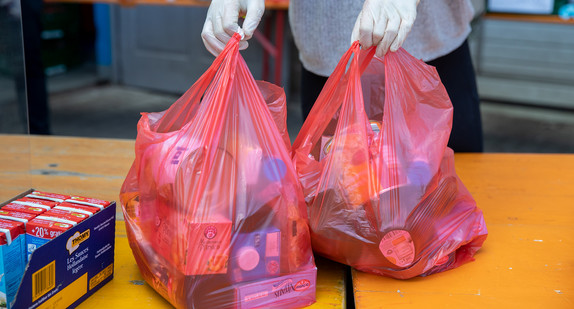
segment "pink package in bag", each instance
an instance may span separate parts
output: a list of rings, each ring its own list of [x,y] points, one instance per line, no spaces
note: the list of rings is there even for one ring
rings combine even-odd
[[[453,152],[447,145],[452,123],[452,105],[435,69],[414,58],[402,49],[386,55],[384,59],[373,57],[375,50],[361,51],[357,41],[346,53],[324,87],[293,145],[293,159],[302,184],[308,207],[313,250],[319,254],[362,271],[403,279],[430,274],[451,269],[471,260],[486,238],[487,230],[482,213],[468,191],[455,173]]]
[[[123,184],[120,195],[129,242],[140,271],[147,282],[173,305],[179,308],[293,308],[306,306],[315,302],[316,270],[312,253],[306,208],[301,186],[290,158],[290,144],[286,124],[286,102],[283,90],[268,83],[256,83],[238,49],[240,37],[236,34],[202,77],[176,102],[166,112],[143,114],[138,126],[135,160]]]

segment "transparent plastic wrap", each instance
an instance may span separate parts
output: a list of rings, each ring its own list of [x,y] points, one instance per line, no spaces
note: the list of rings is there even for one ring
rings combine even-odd
[[[255,82],[238,50],[239,36],[235,35],[206,72],[187,92],[166,111],[158,113],[143,113],[138,125],[135,160],[123,184],[120,195],[130,245],[143,277],[157,291],[177,308],[253,308],[257,307],[290,308],[307,306],[315,302],[316,270],[312,254],[306,207],[300,184],[290,158],[290,143],[286,126],[286,103],[283,89],[270,84]]]
[[[354,43],[344,56],[324,87],[293,145],[293,161],[301,181],[308,209],[313,249],[318,254],[363,271],[403,279],[430,274],[451,269],[471,260],[486,238],[487,230],[482,213],[469,193],[455,173],[453,152],[447,145],[452,123],[452,105],[435,69],[414,58],[402,49],[386,55],[384,60],[373,56],[374,50],[361,51],[358,43]]]

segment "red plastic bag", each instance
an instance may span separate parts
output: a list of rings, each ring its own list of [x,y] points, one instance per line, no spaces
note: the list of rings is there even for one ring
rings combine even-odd
[[[452,105],[435,69],[414,58],[402,49],[394,53],[388,53],[383,60],[373,57],[375,50],[362,51],[356,42],[343,57],[321,93],[293,145],[293,159],[301,181],[308,206],[313,250],[323,256],[367,272],[403,279],[435,273],[456,267],[470,260],[486,238],[487,232],[482,213],[471,196],[455,173],[453,152],[447,145],[452,122]]]
[[[306,306],[315,302],[316,269],[312,255],[306,208],[300,184],[289,155],[290,145],[285,122],[286,110],[285,97],[281,88],[265,83],[256,84],[238,50],[239,36],[235,35],[224,50],[200,79],[176,102],[166,112],[141,114],[136,142],[136,158],[123,184],[120,195],[129,242],[142,275],[151,286],[175,306],[181,308],[249,308],[260,307],[289,308]]]

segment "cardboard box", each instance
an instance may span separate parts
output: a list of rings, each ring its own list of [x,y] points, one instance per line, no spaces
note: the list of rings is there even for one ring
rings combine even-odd
[[[29,260],[14,302],[9,308],[62,308],[75,307],[112,279],[114,271],[116,205],[113,201],[109,206],[56,237],[34,251]],[[17,197],[22,197],[34,190],[30,190]]]
[[[28,257],[38,248],[44,245],[62,234],[76,225],[74,221],[63,220],[51,217],[38,216],[26,224],[26,235],[27,255]]]

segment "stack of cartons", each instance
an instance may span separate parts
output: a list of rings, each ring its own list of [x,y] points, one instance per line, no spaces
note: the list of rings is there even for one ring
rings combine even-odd
[[[67,307],[77,305],[113,277],[114,234],[115,234],[115,203],[96,199],[31,190],[1,205],[0,215],[0,307],[13,308],[36,306],[43,304],[48,306]]]

